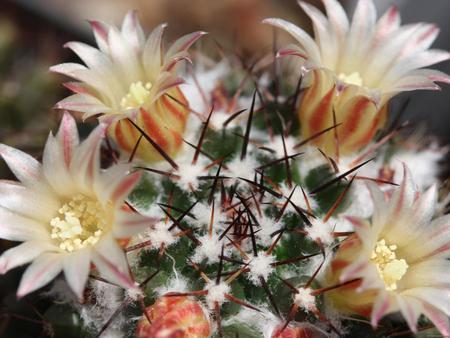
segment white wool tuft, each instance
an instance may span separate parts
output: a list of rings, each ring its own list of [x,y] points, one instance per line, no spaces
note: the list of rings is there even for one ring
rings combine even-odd
[[[195,220],[191,222],[198,226],[206,229],[209,225],[211,221],[211,217],[212,205],[201,203],[195,205],[191,213],[195,216]],[[222,210],[220,204],[216,202],[214,209],[214,215],[213,230],[217,233],[221,232],[224,228],[225,223],[227,219],[226,214]]]
[[[319,219],[311,219],[311,226],[306,226],[305,229],[308,237],[315,241],[320,241],[322,244],[327,245],[331,244],[334,240],[333,234],[334,228],[334,224],[329,221],[325,223]]]
[[[281,193],[287,198],[289,197],[295,187],[295,190],[292,196],[291,195],[290,201],[298,207],[303,209],[308,210],[308,208],[305,197],[300,186],[289,188],[284,182],[280,186]],[[316,209],[318,205],[316,200],[313,197],[309,196],[309,191],[305,188],[303,188],[304,192],[308,199],[309,204],[312,210]],[[297,212],[290,202],[285,209],[288,211]]]
[[[394,170],[394,182],[401,182],[403,178],[403,164],[410,168],[414,168],[414,183],[421,189],[425,189],[438,182],[439,167],[438,163],[443,157],[443,152],[431,148],[429,149],[425,149],[418,151],[407,151],[396,153],[394,158],[390,163]]]
[[[275,232],[279,230],[281,228],[282,224],[275,221],[275,219],[268,217],[264,216],[257,220],[260,226],[260,227],[256,229],[258,230],[255,235],[258,240],[258,244],[262,245],[267,247],[271,245],[274,239],[271,235]]]
[[[297,161],[300,174],[303,179],[308,175],[310,171],[322,165],[327,164],[326,160],[320,152],[314,147],[302,147],[301,149],[303,153],[300,159]]]
[[[157,294],[160,297],[168,293],[173,292],[181,292],[179,293],[187,292],[189,291],[188,284],[187,280],[183,278],[177,274],[177,276],[176,277],[169,280],[168,284],[159,287],[154,290]]]
[[[222,125],[233,115],[234,111],[233,113],[227,113],[223,111],[214,111],[212,115],[209,123],[212,128],[216,130],[220,130],[234,127],[238,125],[242,122],[242,115],[239,116],[230,121],[226,126]]]
[[[182,189],[187,191],[191,191],[191,186],[194,190],[198,189],[199,183],[198,177],[206,174],[205,167],[199,160],[196,164],[192,164],[190,160],[189,162],[184,162],[178,163],[179,168],[175,173],[181,177],[177,181],[176,179],[176,184]]]
[[[349,205],[345,211],[345,215],[353,216],[363,218],[369,218],[373,213],[373,201],[368,188],[365,182],[358,181],[354,181],[350,190],[348,198],[350,201]]]
[[[259,252],[258,255],[253,257],[245,263],[248,263],[249,272],[246,276],[248,277],[250,281],[256,285],[260,285],[261,283],[259,277],[261,276],[266,280],[274,270],[274,268],[271,264],[275,262],[275,257],[271,255],[268,255],[264,252]]]
[[[191,260],[196,263],[200,263],[202,260],[206,259],[208,263],[215,263],[219,262],[222,249],[223,242],[219,241],[219,236],[213,233],[211,237],[209,234],[207,234],[197,239],[202,243],[196,247],[194,254]],[[229,249],[225,249],[224,254],[229,251]]]
[[[168,247],[178,241],[179,238],[174,236],[169,230],[169,226],[163,222],[159,222],[154,225],[154,228],[147,230],[146,236],[151,242],[151,248],[155,249],[159,249],[163,243],[167,247]]]
[[[238,178],[239,177],[244,178],[249,180],[253,180],[255,173],[255,169],[260,166],[258,162],[255,157],[250,154],[247,154],[246,158],[241,161],[240,156],[237,157],[227,164],[228,169],[227,174],[234,178]]]
[[[89,283],[92,289],[94,304],[90,304],[88,303],[81,305],[80,314],[81,317],[85,326],[99,330],[121,305],[124,298],[122,289],[120,287],[99,281],[94,280],[90,280]],[[105,332],[105,336],[114,337],[123,337],[123,333],[121,329],[124,327],[125,319],[122,313],[118,315]]]
[[[220,305],[221,305],[228,300],[224,297],[226,293],[230,293],[231,289],[229,285],[225,283],[222,282],[216,285],[215,282],[211,281],[206,285],[206,290],[208,290],[208,294],[205,297],[205,299],[209,308],[213,309],[215,305],[215,301],[216,302]]]
[[[309,312],[315,310],[316,308],[316,301],[315,297],[312,293],[314,289],[308,288],[298,288],[296,293],[294,297],[294,303],[302,309]]]
[[[273,140],[271,140],[265,145],[269,148],[275,151],[274,155],[277,159],[286,157],[285,156],[285,155],[282,137],[277,135],[273,137]],[[288,137],[284,137],[287,155],[292,155],[298,152],[298,151],[294,149],[294,146],[298,143],[297,139],[291,136],[286,136]]]

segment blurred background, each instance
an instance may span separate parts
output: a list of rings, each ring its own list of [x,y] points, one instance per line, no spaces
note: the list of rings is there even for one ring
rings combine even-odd
[[[168,35],[169,39],[197,30],[204,30],[211,33],[203,43],[214,45],[216,41],[227,50],[250,55],[260,55],[272,50],[273,30],[259,23],[265,17],[281,17],[295,22],[310,31],[310,23],[294,0],[129,0],[0,0],[0,142],[19,148],[38,157],[50,129],[54,129],[59,121],[59,113],[51,108],[57,101],[68,94],[61,85],[63,78],[48,73],[48,67],[54,64],[76,60],[71,52],[61,47],[66,41],[79,40],[93,44],[93,39],[87,19],[95,19],[119,25],[128,9],[137,9],[146,33],[162,21],[169,24]],[[404,118],[422,121],[427,125],[430,133],[437,136],[443,145],[450,143],[450,86],[444,84],[442,92],[413,92]],[[37,337],[36,331],[45,336],[49,333],[42,329],[42,320],[37,314],[38,310],[25,301],[16,302],[14,294],[21,271],[17,269],[0,278],[0,337],[7,337],[12,325],[21,325],[15,314],[26,317],[34,329],[24,330],[23,334],[15,333],[13,337]],[[422,21],[437,23],[441,28],[441,33],[434,45],[435,48],[450,50],[450,22],[447,17],[450,12],[450,0],[425,1],[421,0],[375,0],[380,13],[394,2],[401,10],[403,23]],[[356,0],[349,0],[341,2],[350,12],[354,8]],[[450,61],[435,67],[450,74]],[[10,177],[3,163],[0,163],[1,178]],[[279,34],[278,45],[288,40],[286,34]],[[0,242],[0,252],[6,249],[11,243]],[[321,0],[309,0],[314,4],[321,8]]]

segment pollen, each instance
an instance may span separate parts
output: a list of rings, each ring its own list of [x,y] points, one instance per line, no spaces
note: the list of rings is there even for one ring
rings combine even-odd
[[[397,289],[397,282],[401,280],[408,268],[407,262],[403,259],[398,259],[395,252],[397,249],[397,245],[387,245],[385,240],[381,238],[381,240],[377,242],[373,251],[371,257],[372,262],[374,262],[378,270],[380,276],[383,280],[388,291],[393,291]]]
[[[120,104],[122,109],[128,109],[137,108],[143,105],[147,101],[150,96],[150,91],[152,87],[152,83],[148,82],[144,84],[140,81],[131,84],[129,88],[129,92],[122,98]]]
[[[98,201],[89,198],[81,194],[78,194],[65,204],[58,210],[58,216],[53,218],[50,222],[51,228],[51,238],[59,242],[59,248],[68,252],[72,252],[96,244],[104,232],[107,226],[107,218],[103,208]]]
[[[357,86],[361,86],[363,85],[363,81],[359,73],[360,72],[354,72],[350,74],[349,75],[344,73],[340,73],[338,77],[339,77],[339,79],[348,84],[356,85]]]

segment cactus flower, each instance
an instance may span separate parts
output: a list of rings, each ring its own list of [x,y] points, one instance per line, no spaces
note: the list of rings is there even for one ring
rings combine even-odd
[[[102,277],[111,282],[130,289],[135,289],[135,284],[130,275],[125,255],[117,240],[130,237],[153,223],[152,219],[137,214],[124,207],[124,200],[140,178],[140,172],[129,174],[130,165],[116,165],[106,170],[100,170],[100,143],[105,131],[105,124],[99,125],[84,142],[79,143],[75,121],[69,113],[65,113],[56,137],[50,134],[44,150],[42,164],[23,152],[5,145],[0,145],[0,154],[20,182],[0,181],[0,239],[25,242],[5,252],[0,258],[0,273],[4,273],[20,265],[30,263],[23,276],[16,295],[21,297],[47,284],[63,271],[70,288],[81,300],[92,262]]]
[[[449,271],[450,245],[450,214],[433,219],[437,201],[437,191],[435,185],[423,194],[417,192],[405,166],[402,184],[389,198],[374,184],[369,185],[374,203],[374,212],[371,221],[353,217],[347,218],[354,224],[355,234],[346,239],[341,245],[327,272],[328,282],[334,284],[347,282],[345,286],[337,288],[328,294],[336,307],[346,312],[356,313],[371,318],[371,323],[375,327],[384,315],[395,312],[400,312],[413,332],[417,332],[417,321],[422,313],[432,321],[444,337],[450,335],[450,325],[448,317],[450,313]]]
[[[110,121],[109,134],[124,152],[132,152],[141,134],[127,119],[131,119],[169,155],[175,154],[181,145],[190,106],[178,86],[184,82],[182,78],[176,75],[180,60],[189,60],[188,48],[204,34],[204,32],[194,32],[183,37],[174,42],[165,54],[162,49],[162,40],[165,24],[156,27],[146,40],[135,11],[131,11],[126,15],[120,31],[114,26],[95,21],[90,22],[99,48],[98,49],[79,42],[70,42],[65,45],[76,53],[85,64],[65,63],[51,67],[52,71],[66,75],[78,81],[67,83],[66,86],[75,93],[59,102],[55,107],[84,113],[84,118],[100,114],[102,119]],[[155,161],[162,158],[149,142],[141,142],[135,154],[145,161]]]
[[[304,30],[289,22],[281,19],[267,18],[264,22],[283,29],[292,35],[298,43],[280,51],[279,56],[296,55],[307,61],[302,65],[307,72],[304,81],[306,88],[305,93],[299,108],[302,137],[307,138],[316,133],[334,125],[334,114],[336,123],[342,123],[337,129],[337,135],[330,131],[315,140],[317,146],[330,155],[338,155],[336,143],[340,154],[350,154],[369,144],[378,129],[382,127],[385,121],[388,101],[398,93],[420,89],[435,90],[440,88],[435,82],[450,83],[450,77],[442,72],[423,68],[450,59],[450,54],[445,51],[429,48],[439,33],[439,29],[433,24],[420,23],[401,26],[398,10],[393,5],[377,22],[377,13],[372,0],[359,0],[351,22],[337,0],[322,0],[326,9],[327,17],[315,7],[303,1],[298,3],[311,19],[314,28],[315,38],[310,37]]]

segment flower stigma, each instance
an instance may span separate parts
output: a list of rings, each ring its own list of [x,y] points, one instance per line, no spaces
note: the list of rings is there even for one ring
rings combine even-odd
[[[401,280],[404,275],[409,267],[407,263],[404,259],[397,259],[395,251],[397,250],[397,245],[387,245],[385,240],[381,238],[381,240],[377,242],[371,256],[371,261],[376,265],[378,272],[380,276],[383,280],[388,291],[393,291],[397,289],[397,282]]]
[[[72,252],[84,248],[89,245],[93,245],[97,243],[107,226],[107,218],[103,208],[98,201],[78,193],[68,202],[62,205],[58,212],[59,216],[53,218],[50,222],[51,228],[51,238],[59,241],[59,248],[68,252]]]
[[[122,109],[128,109],[137,108],[144,104],[150,96],[150,89],[152,88],[152,84],[149,81],[144,84],[140,81],[131,84],[129,88],[129,92],[121,99],[120,105]]]

